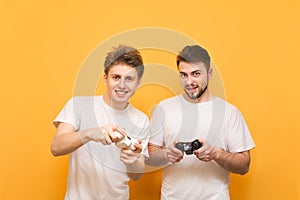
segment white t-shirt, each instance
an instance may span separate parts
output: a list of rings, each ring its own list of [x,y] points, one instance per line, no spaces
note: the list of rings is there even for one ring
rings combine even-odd
[[[211,101],[195,104],[189,102],[184,99],[182,94],[162,101],[156,108],[152,116],[151,132],[150,143],[161,146],[169,146],[175,139],[184,142],[191,142],[197,138],[204,138],[211,144],[219,147],[229,152],[240,152],[252,149],[255,145],[244,119],[242,115],[237,108],[225,101],[217,97],[213,97]],[[161,193],[161,199],[165,200],[184,199],[210,199],[230,199],[228,190],[229,178],[229,171],[225,170],[214,161],[208,162],[202,162],[193,155],[184,155],[184,158],[178,163],[169,165],[163,169],[163,179]]]
[[[124,200],[129,198],[129,191],[128,184],[129,178],[126,172],[126,166],[120,160],[120,149],[114,145],[103,145],[100,143],[91,141],[87,143],[70,154],[69,171],[67,189],[65,200],[89,200],[93,199],[102,200],[120,199]],[[96,128],[110,123],[115,124],[124,129],[127,134],[132,137],[137,139],[141,139],[143,147],[142,154],[148,158],[148,153],[147,146],[149,138],[149,118],[143,113],[129,104],[124,110],[117,110],[112,108],[105,103],[102,96],[78,96],[70,99],[58,115],[54,121],[55,126],[59,122],[64,122],[73,125],[75,129],[79,131],[91,128]]]

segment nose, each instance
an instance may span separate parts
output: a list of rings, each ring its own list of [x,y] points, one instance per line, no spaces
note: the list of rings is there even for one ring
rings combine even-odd
[[[187,76],[186,80],[186,84],[190,85],[193,81],[193,78],[191,76]]]
[[[122,80],[121,78],[118,85],[119,87],[120,88],[124,89],[126,87],[125,80],[123,77]]]

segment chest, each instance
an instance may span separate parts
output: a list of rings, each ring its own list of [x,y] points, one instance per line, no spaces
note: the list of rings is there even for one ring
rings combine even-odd
[[[185,107],[181,109],[170,109],[166,114],[164,130],[165,136],[165,141],[172,141],[176,139],[180,141],[190,141],[196,138],[205,138],[209,131],[210,127],[212,123],[213,113],[210,107],[200,108],[196,106],[188,106],[190,107]]]

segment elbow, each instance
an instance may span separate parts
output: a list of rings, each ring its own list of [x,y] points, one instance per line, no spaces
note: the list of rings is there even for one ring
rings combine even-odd
[[[246,168],[240,171],[239,173],[240,175],[244,175],[248,173],[249,171],[249,167],[246,167]]]
[[[51,152],[54,157],[61,156],[60,152],[57,147],[54,143],[52,143],[50,148]]]
[[[132,181],[136,181],[139,180],[142,176],[142,174],[140,173],[136,173],[133,175],[132,174],[130,178]]]
[[[51,146],[51,152],[54,157],[55,157],[59,156],[59,153],[55,150],[56,149]]]
[[[61,156],[56,152],[51,150],[52,155],[55,157]]]
[[[243,175],[247,174],[249,172],[250,164],[250,159],[245,165],[239,172],[238,174]]]
[[[248,173],[249,171],[251,159],[250,158],[250,153],[248,158],[247,156],[247,159],[245,159],[244,164],[239,173],[240,175],[244,175]]]

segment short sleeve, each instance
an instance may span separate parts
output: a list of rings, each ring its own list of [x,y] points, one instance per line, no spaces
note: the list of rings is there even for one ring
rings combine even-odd
[[[241,113],[238,110],[232,114],[229,120],[228,134],[227,143],[228,150],[233,153],[245,151],[249,150],[255,147],[255,144],[244,118],[243,117]]]
[[[163,146],[164,144],[164,131],[166,120],[165,122],[166,116],[166,114],[162,106],[161,105],[157,105],[153,113],[151,118],[150,131],[150,138],[149,143],[160,146]]]
[[[59,122],[62,122],[72,124],[70,125],[74,126],[75,130],[78,130],[79,128],[79,109],[78,111],[79,105],[78,106],[79,101],[74,97],[68,100],[68,101],[60,112],[54,120],[53,122],[56,127],[58,126]]]
[[[142,144],[143,148],[141,153],[146,157],[144,158],[148,158],[149,156],[148,150],[149,134],[150,136],[149,131],[149,120],[148,117],[145,121],[145,123],[141,132],[139,139],[143,140],[142,141]]]

